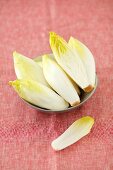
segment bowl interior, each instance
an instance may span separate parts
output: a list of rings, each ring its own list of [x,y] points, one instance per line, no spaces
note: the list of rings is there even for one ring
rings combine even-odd
[[[24,101],[29,105],[34,108],[42,112],[47,112],[52,113],[50,112],[54,113],[53,112],[55,113],[60,112],[61,113],[62,112],[74,110],[75,108],[79,107],[87,101],[94,93],[96,89],[98,84],[98,79],[96,74],[95,81],[95,87],[91,92],[87,93],[82,90],[81,91],[80,100],[81,100],[80,104],[79,104],[76,106],[70,106],[69,108],[62,110],[57,111],[59,110],[55,111],[57,110],[51,110],[42,108],[35,105],[26,101],[27,100],[21,99]],[[37,62],[38,62],[42,60],[42,56],[37,57],[33,59]],[[53,58],[53,54],[49,54],[51,55],[51,58]]]

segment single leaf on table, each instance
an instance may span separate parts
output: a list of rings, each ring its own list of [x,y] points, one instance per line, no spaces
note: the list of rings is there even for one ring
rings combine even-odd
[[[57,151],[60,150],[61,150],[73,144],[79,140],[83,137],[87,135],[90,131],[94,123],[94,119],[92,117],[88,116],[84,117],[83,117],[75,121],[66,131],[51,143],[52,148]]]
[[[74,106],[79,104],[80,103],[80,99],[75,88],[74,87],[72,83],[64,71],[56,62],[57,61],[52,60],[49,56],[50,55],[44,55],[42,60],[43,64],[43,69],[44,75],[47,81],[52,88],[61,96],[68,102],[69,102],[71,106]]]
[[[51,89],[44,85],[35,81],[31,80],[17,80],[13,81],[10,81],[9,84],[13,87],[20,97],[33,104],[43,108],[54,110],[62,110],[68,108],[69,104],[61,97]]]
[[[49,87],[50,87],[45,79],[44,74],[43,76],[43,71],[42,69],[36,62],[29,58],[24,56],[24,55],[21,54],[16,52],[13,52],[14,64],[15,72],[18,79],[30,79],[41,83]]]
[[[58,63],[64,70],[77,84],[78,85],[85,91],[88,92],[92,90],[92,87],[89,82],[88,79],[87,75],[86,70],[80,58],[76,52],[74,52],[65,40],[55,33],[54,32],[50,32],[50,45],[56,60]]]
[[[72,37],[70,37],[68,44],[69,44],[73,51],[74,52],[76,51],[78,54],[83,63],[87,73],[88,79],[93,89],[95,85],[95,63],[94,58],[90,50],[82,43],[76,39],[75,39]]]

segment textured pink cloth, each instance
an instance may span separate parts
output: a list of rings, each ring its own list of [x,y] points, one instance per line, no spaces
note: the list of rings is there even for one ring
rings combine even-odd
[[[0,170],[113,170],[113,1],[111,0],[41,0],[0,0]],[[55,31],[67,40],[68,40],[71,35],[77,38],[86,44],[91,50],[96,60],[97,72],[99,79],[99,85],[97,90],[93,97],[88,102],[78,109],[72,112],[60,114],[43,114],[31,108],[22,101],[20,99],[11,87],[8,86],[8,81],[16,79],[13,66],[12,52],[15,50],[31,58],[50,51],[48,39],[49,35],[48,34],[49,31]],[[62,151],[58,152],[53,151],[51,147],[51,141],[59,135],[73,122],[84,115],[90,115],[95,118],[95,125],[90,134],[71,146]]]

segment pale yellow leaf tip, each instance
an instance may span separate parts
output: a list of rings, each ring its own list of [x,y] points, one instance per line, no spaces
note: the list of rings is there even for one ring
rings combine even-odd
[[[91,126],[92,125],[94,124],[94,118],[90,116],[87,116],[80,118],[84,120],[83,121],[89,122],[87,121],[91,122]]]
[[[71,35],[69,41],[74,39]]]
[[[49,32],[49,35],[50,39],[49,37],[50,43],[51,44],[49,45],[54,46],[55,42],[56,42],[57,34],[53,32]]]
[[[74,43],[79,43],[79,41],[75,38],[71,36],[69,40],[70,41],[72,41]]]
[[[22,57],[23,55],[16,51],[13,51],[13,57]]]
[[[67,50],[67,45],[65,40],[57,34],[53,32],[50,32],[50,40],[49,38],[50,42],[50,45],[52,49],[52,50],[54,54],[54,49],[59,56],[62,54],[66,54],[65,53]]]
[[[9,81],[8,83],[11,87],[13,85],[13,81]]]
[[[17,78],[17,80],[11,81],[8,82],[9,85],[17,88],[20,86],[20,82]]]
[[[53,31],[49,32],[49,34],[52,38],[52,36],[56,36],[58,35],[54,32]]]
[[[17,54],[17,52],[15,51],[13,51],[13,56],[14,58]]]
[[[41,57],[44,58],[48,58],[48,56],[49,55],[45,54]]]
[[[46,54],[42,56],[42,62],[46,61],[47,62],[49,57],[48,56],[47,54]]]
[[[13,57],[14,61],[18,59],[19,60],[21,55],[19,55],[21,54],[16,51],[13,52]]]
[[[80,43],[80,41],[76,39],[71,36],[68,43],[71,47],[76,49],[78,53],[78,54],[82,56],[84,53],[84,47],[82,43]]]
[[[20,81],[17,79],[18,80],[10,81],[7,83],[14,88],[16,92],[21,96],[20,88]],[[20,94],[19,94],[19,93],[20,93]]]

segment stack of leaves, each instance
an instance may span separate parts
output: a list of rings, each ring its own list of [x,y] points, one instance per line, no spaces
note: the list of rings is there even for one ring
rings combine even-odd
[[[88,92],[92,91],[95,85],[95,62],[92,54],[88,48],[83,44],[79,41],[71,37],[68,43],[62,38],[54,32],[50,32],[50,46],[54,55],[47,54],[42,56],[42,61],[38,62],[22,55],[16,52],[13,53],[14,60],[14,64],[15,72],[18,79],[14,81],[10,81],[10,85],[12,85],[21,98],[37,106],[48,109],[53,110],[62,110],[67,108],[70,106],[77,106],[80,102],[80,94],[81,88],[84,92]]]
[[[20,54],[16,52],[13,53],[14,60],[14,64],[15,72],[18,80],[8,82],[13,87],[20,97],[28,102],[40,107],[47,109],[54,110],[62,110],[72,106],[77,106],[80,102],[80,97],[81,89],[86,93],[90,92],[94,89],[95,85],[95,62],[92,54],[88,48],[82,43],[76,39],[72,37],[70,38],[68,43],[61,37],[52,31],[50,34],[50,46],[52,50],[53,54],[46,54],[42,56],[42,60],[40,61],[33,60]],[[94,123],[94,119],[88,116],[86,116],[76,121],[60,136],[52,142],[53,149],[57,150],[61,150],[77,141],[81,138],[89,133],[91,128]]]

